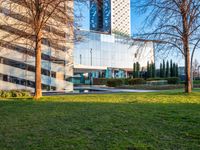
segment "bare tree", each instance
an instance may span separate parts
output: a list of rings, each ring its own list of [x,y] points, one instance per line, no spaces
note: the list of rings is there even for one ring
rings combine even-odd
[[[4,29],[8,31],[0,38],[1,44],[5,45],[7,42],[12,43],[17,42],[18,44],[27,45],[25,46],[31,49],[34,49],[35,59],[35,99],[39,99],[42,95],[41,78],[41,62],[42,48],[43,44],[47,45],[56,49],[58,47],[64,51],[68,50],[67,49],[66,43],[73,42],[74,26],[74,10],[73,5],[74,1],[81,2],[86,2],[86,0],[0,0],[0,10],[4,15],[0,20],[0,29]],[[17,21],[13,21],[14,18]]]
[[[192,64],[192,80],[196,80],[195,79],[198,75],[198,71],[199,63],[197,59],[195,59]]]
[[[185,92],[189,93],[192,91],[191,82],[191,60],[200,43],[200,0],[140,0],[135,3],[136,9],[138,9],[140,13],[144,13],[144,14],[148,13],[148,16],[146,17],[145,24],[143,28],[147,28],[149,29],[145,32],[137,36],[142,37],[157,41],[159,43],[160,43],[158,47],[162,48],[162,50],[168,51],[166,50],[174,51],[178,50],[184,56],[185,64],[186,79],[185,88]]]

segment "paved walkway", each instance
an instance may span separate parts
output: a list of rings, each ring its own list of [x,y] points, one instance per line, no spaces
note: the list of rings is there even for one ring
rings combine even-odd
[[[123,94],[123,92],[134,93],[138,93],[153,92],[159,92],[156,90],[142,90],[130,89],[126,89],[112,88],[104,87],[88,86],[82,86],[78,87],[74,87],[74,90],[89,90],[103,92],[118,93],[122,92]]]
[[[106,87],[90,86],[76,86],[78,87],[74,87],[74,92],[70,93],[67,93],[63,91],[58,91],[54,92],[54,91],[47,92],[43,92],[44,97],[45,96],[62,95],[68,95],[85,94],[104,94],[121,93],[137,93],[154,92],[159,92],[155,90],[144,90],[128,89],[119,89]]]

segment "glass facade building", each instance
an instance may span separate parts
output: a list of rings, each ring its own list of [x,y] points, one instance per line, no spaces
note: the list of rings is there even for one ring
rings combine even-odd
[[[130,0],[98,0],[96,1],[90,1],[90,30],[95,31],[103,32],[108,33],[122,33],[127,35],[131,35],[131,10],[130,8],[131,6]]]
[[[102,34],[97,33],[93,32],[83,31],[77,31],[76,35],[77,34],[80,35],[83,39],[83,40],[75,44],[74,53],[74,62],[75,66],[77,65],[81,65],[85,67],[86,68],[90,67],[97,68],[103,67],[104,68],[111,68],[122,69],[126,70],[127,69],[131,70],[133,67],[133,63],[135,62],[139,62],[141,66],[141,67],[146,68],[148,60],[150,62],[154,62],[154,53],[153,42],[138,41],[134,41],[133,45],[133,41],[129,41],[129,40],[118,35]]]
[[[111,31],[111,1],[109,0],[100,0],[96,1],[90,1],[90,30],[104,32],[110,33]]]

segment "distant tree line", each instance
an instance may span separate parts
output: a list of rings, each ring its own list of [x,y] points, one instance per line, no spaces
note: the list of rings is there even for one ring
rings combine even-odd
[[[144,74],[143,68],[141,71],[141,66],[139,62],[134,63],[133,66],[133,78],[138,78],[142,77],[149,78],[154,78],[158,77],[163,78],[178,77],[179,76],[178,69],[178,64],[174,63],[172,60],[165,62],[165,61],[164,59],[162,63],[160,63],[160,68],[158,69],[156,69],[155,63],[149,62],[148,60],[147,65],[147,69],[145,73]]]
[[[173,77],[177,77],[179,76],[178,69],[178,64],[174,63],[171,59],[169,64],[169,61],[165,62],[165,60],[164,59],[162,63],[160,63],[159,76],[159,77],[164,78]]]
[[[139,78],[140,76],[140,70],[141,72],[140,67],[140,66],[139,62],[137,62],[133,64],[133,78]]]
[[[156,76],[156,70],[155,63],[149,63],[149,60],[147,63],[147,68],[146,77],[149,78],[155,78]]]

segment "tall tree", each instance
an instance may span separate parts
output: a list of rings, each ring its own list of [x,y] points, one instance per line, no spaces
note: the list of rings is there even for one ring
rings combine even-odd
[[[196,58],[193,62],[192,69],[192,76],[195,80],[195,74],[198,74],[197,71],[198,73],[199,63],[197,59]]]
[[[1,18],[0,25],[1,29],[6,28],[10,33],[4,35],[1,41],[5,42],[6,39],[8,43],[9,42],[24,42],[20,44],[26,44],[29,49],[33,49],[35,54],[35,98],[38,99],[42,96],[41,75],[41,60],[43,45],[44,43],[50,47],[52,46],[57,47],[62,47],[63,51],[67,51],[67,46],[62,46],[67,44],[67,42],[71,42],[73,40],[74,14],[73,2],[77,0],[16,0],[0,0],[0,10],[5,14],[5,18]],[[13,18],[19,20],[13,23]],[[12,10],[18,10],[18,12],[14,11]],[[63,36],[65,38],[59,38]],[[79,1],[84,2],[84,0]]]
[[[193,82],[195,79],[195,74],[197,73],[198,75],[197,71],[198,73],[198,69],[199,65],[197,60],[196,58],[193,62],[193,57],[192,55],[191,62],[192,62],[191,67],[191,74],[192,86],[193,88]]]
[[[173,63],[171,59],[170,62],[170,77],[173,77]]]
[[[149,71],[150,69],[150,74],[149,72],[150,76],[149,74],[150,78],[152,78],[152,62],[150,65]]]
[[[160,64],[160,76],[162,79],[163,75],[163,66],[161,62]]]
[[[162,75],[165,79],[166,75],[165,62],[165,60],[163,60],[163,75]]]
[[[136,63],[134,63],[133,66],[133,78],[135,78],[136,70]]]
[[[147,65],[147,78],[150,78],[150,65],[148,60]]]
[[[176,65],[177,64],[173,63],[173,72],[172,77],[176,77]]]
[[[149,30],[145,33],[139,35],[137,36],[143,37],[162,43],[162,44],[157,45],[166,51],[167,50],[179,51],[183,55],[185,62],[186,81],[185,84],[185,92],[189,93],[192,91],[191,86],[191,74],[190,76],[191,68],[191,53],[193,54],[198,48],[200,41],[200,0],[140,0],[135,3],[136,8],[142,13],[149,13],[146,19],[146,26],[153,26],[153,30]],[[146,28],[148,27],[144,27],[144,29]]]
[[[139,78],[140,76],[140,65],[138,61],[136,64],[136,77]]]
[[[152,77],[155,78],[156,76],[156,70],[155,63],[152,63]]]
[[[177,63],[176,66],[176,77],[179,77],[179,68]]]
[[[169,61],[167,59],[166,70],[166,76],[168,79],[169,75],[169,71],[170,73],[169,66]]]

